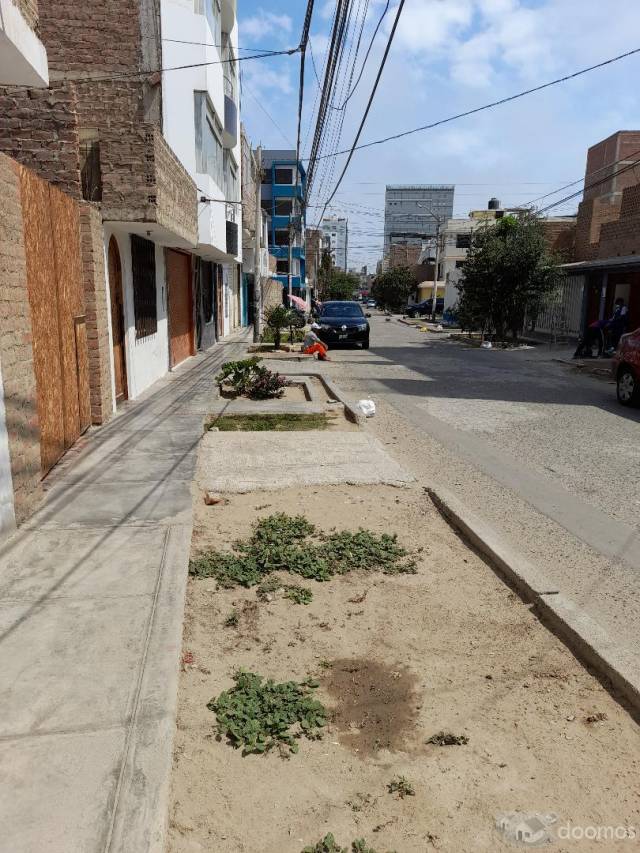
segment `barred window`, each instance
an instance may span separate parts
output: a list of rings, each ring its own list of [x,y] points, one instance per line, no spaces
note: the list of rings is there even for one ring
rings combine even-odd
[[[157,329],[156,274],[155,257],[155,244],[150,241],[136,235],[131,235],[132,272],[136,339],[141,339],[156,333]]]

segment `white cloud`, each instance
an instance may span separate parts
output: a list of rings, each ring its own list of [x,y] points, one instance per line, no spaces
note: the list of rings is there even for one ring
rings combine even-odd
[[[243,79],[254,94],[260,93],[272,96],[276,93],[280,95],[289,95],[294,91],[288,69],[270,66],[263,60],[255,60],[255,61],[243,63]]]
[[[292,18],[286,14],[278,14],[266,11],[260,8],[257,14],[240,22],[239,28],[242,38],[249,37],[247,38],[259,39],[272,34],[279,35],[288,34],[292,31],[293,25]]]

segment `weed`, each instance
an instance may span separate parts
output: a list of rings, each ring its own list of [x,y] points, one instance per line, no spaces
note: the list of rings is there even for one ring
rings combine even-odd
[[[415,562],[401,562],[407,555],[407,551],[398,544],[396,535],[383,534],[378,536],[370,531],[360,528],[357,532],[345,531],[332,533],[325,537],[321,551],[328,561],[336,564],[336,571],[343,573],[357,569],[368,569],[374,566],[386,573],[415,573],[416,569]]]
[[[310,604],[313,598],[313,594],[311,590],[307,588],[294,585],[286,586],[285,597],[297,604],[306,605]]]
[[[329,660],[323,659],[319,661],[319,666],[323,669],[331,669],[333,665]]]
[[[311,739],[320,737],[319,729],[326,725],[326,712],[324,706],[310,694],[319,684],[309,679],[300,683],[291,681],[278,683],[251,672],[241,670],[234,675],[235,686],[209,702],[207,707],[216,714],[218,733],[226,735],[235,748],[242,747],[243,755],[254,753],[263,753],[278,745],[287,746],[292,753],[298,752],[297,740],[303,735]]]
[[[267,413],[265,414],[227,415],[214,417],[207,423],[206,430],[210,430],[215,427],[220,431],[278,431],[323,430],[329,426],[327,415],[323,413],[307,414],[289,414]]]
[[[225,619],[223,623],[225,627],[237,627],[239,623],[239,615],[238,611],[232,610],[229,615]]]
[[[464,745],[468,744],[469,740],[468,736],[464,735],[456,735],[452,733],[442,731],[429,738],[426,742],[428,744],[432,744],[440,746],[457,745]]]
[[[268,600],[268,597],[283,587],[282,582],[276,577],[269,577],[262,581],[258,587],[256,592],[257,596],[260,600]]]
[[[210,552],[193,559],[190,564],[190,574],[201,577],[215,577],[223,588],[239,584],[249,587],[260,583],[266,575],[281,570],[319,581],[329,580],[333,575],[356,570],[381,570],[386,573],[416,573],[416,563],[406,559],[408,553],[397,542],[396,537],[386,534],[378,535],[366,530],[335,532],[327,534],[317,533],[315,527],[303,516],[290,516],[280,513],[263,518],[254,525],[252,536],[247,540],[234,543],[234,552]]]
[[[412,784],[403,776],[399,776],[386,785],[389,793],[398,793],[399,798],[403,799],[407,796],[415,796],[415,790]]]
[[[335,839],[332,833],[328,833],[324,838],[315,845],[306,847],[300,853],[350,853],[377,853],[373,848],[368,847],[364,839],[358,839],[353,841],[350,848],[342,847],[336,843]],[[388,853],[393,853],[393,851],[388,851]]]

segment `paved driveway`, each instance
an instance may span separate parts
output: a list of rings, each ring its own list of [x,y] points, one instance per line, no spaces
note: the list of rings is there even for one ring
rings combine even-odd
[[[540,566],[549,579],[617,639],[637,637],[640,619],[640,410],[626,410],[617,404],[614,385],[603,379],[578,375],[570,368],[553,361],[554,354],[544,347],[519,351],[479,350],[374,316],[370,351],[342,350],[334,352],[333,375],[356,397],[370,396],[383,404],[379,416],[370,424],[406,463],[410,457],[413,473],[430,482],[444,485],[501,532],[523,555]]]

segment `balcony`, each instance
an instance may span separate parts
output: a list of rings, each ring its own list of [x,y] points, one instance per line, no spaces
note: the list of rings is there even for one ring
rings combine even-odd
[[[272,194],[273,198],[294,198],[302,199],[304,190],[303,186],[300,182],[299,184],[272,184]]]
[[[102,180],[102,210],[103,220],[126,225],[128,230],[151,238],[162,244],[183,248],[194,247],[198,241],[197,187],[167,143],[158,127],[143,123],[135,133],[101,142],[100,153]]]
[[[289,247],[286,245],[271,245],[269,250],[272,255],[278,259],[287,259],[289,256]],[[298,246],[294,246],[291,251],[291,255],[293,259],[304,259],[305,252],[303,247]]]
[[[46,49],[36,34],[38,15],[37,2],[27,2],[27,0],[0,0],[0,80],[5,84],[34,87],[47,87],[49,82]]]

